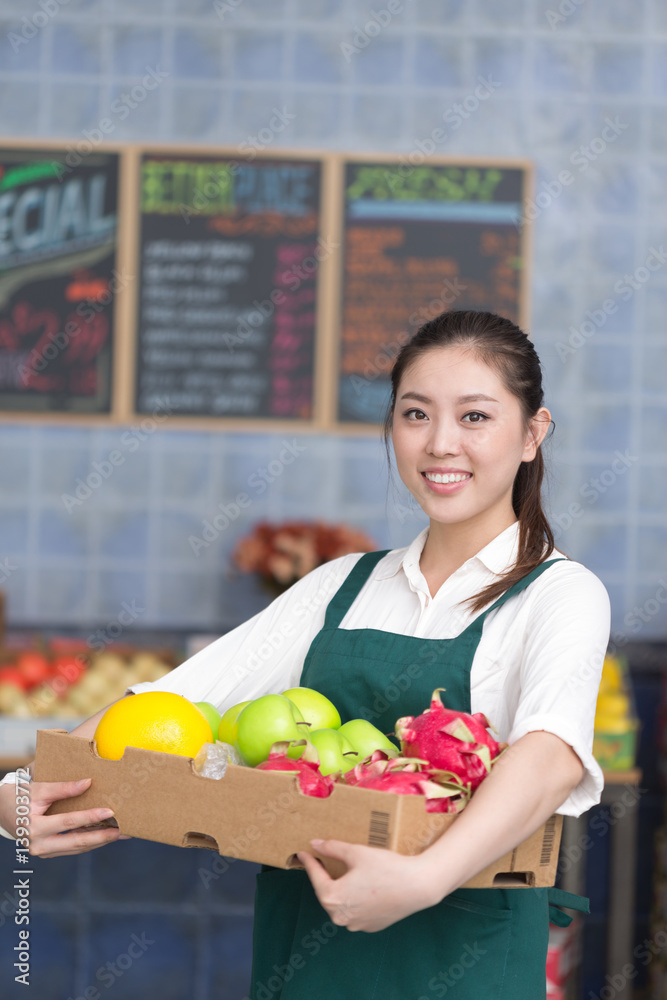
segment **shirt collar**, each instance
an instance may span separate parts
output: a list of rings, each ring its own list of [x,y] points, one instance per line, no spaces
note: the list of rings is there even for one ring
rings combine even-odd
[[[477,560],[495,575],[500,576],[507,572],[515,562],[518,553],[519,521],[516,521],[497,536],[468,561]],[[374,579],[381,580],[394,576],[402,567],[410,579],[410,570],[419,567],[419,562],[430,528],[426,526],[409,546],[390,552],[380,561],[378,571],[374,575]]]

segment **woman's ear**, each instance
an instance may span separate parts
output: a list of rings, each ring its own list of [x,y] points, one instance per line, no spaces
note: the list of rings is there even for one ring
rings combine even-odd
[[[548,431],[551,421],[551,415],[549,410],[545,407],[541,407],[534,416],[530,419],[526,442],[524,448],[524,453],[522,461],[532,461],[535,457],[538,448],[544,439]]]

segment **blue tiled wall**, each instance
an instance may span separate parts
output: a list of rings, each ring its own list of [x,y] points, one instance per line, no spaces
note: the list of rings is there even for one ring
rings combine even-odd
[[[591,0],[575,5],[538,0],[405,0],[383,29],[365,31],[374,8],[356,0],[70,0],[35,20],[22,0],[5,0],[0,11],[0,134],[75,140],[111,113],[112,101],[152,70],[165,76],[123,121],[116,115],[111,138],[237,144],[264,126],[276,105],[295,117],[273,140],[274,146],[408,152],[442,123],[444,112],[473,91],[481,76],[495,83],[494,93],[457,129],[451,129],[436,152],[529,158],[537,163],[536,192],[547,191],[564,168],[575,177],[533,222],[532,311],[530,329],[544,363],[547,395],[557,429],[547,451],[553,470],[546,498],[564,550],[602,576],[612,598],[615,630],[642,641],[665,634],[667,606],[655,600],[667,555],[667,402],[664,316],[667,303],[667,264],[629,293],[614,291],[665,240],[667,153],[667,15],[662,0]],[[139,625],[224,630],[251,616],[265,600],[251,581],[228,578],[231,544],[259,518],[313,517],[346,521],[370,531],[380,547],[405,545],[426,522],[398,515],[377,437],[301,436],[307,451],[198,558],[187,542],[280,446],[280,435],[156,431],[82,504],[68,513],[61,498],[119,443],[122,431],[0,426],[0,555],[8,560],[9,615],[14,624],[89,627],[114,619],[127,599],[143,608]],[[562,346],[610,296],[619,308],[566,356]],[[595,477],[609,480],[617,450],[629,456],[627,468],[591,500],[580,492]],[[649,602],[638,635],[625,616]],[[607,119],[619,132],[596,154]],[[578,518],[567,520],[572,500],[580,502]]]

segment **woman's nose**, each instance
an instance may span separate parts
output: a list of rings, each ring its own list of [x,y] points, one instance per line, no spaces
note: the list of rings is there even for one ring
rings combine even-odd
[[[427,451],[434,455],[441,455],[456,454],[460,453],[460,431],[456,426],[449,422],[440,422],[437,424],[433,424],[427,445]]]

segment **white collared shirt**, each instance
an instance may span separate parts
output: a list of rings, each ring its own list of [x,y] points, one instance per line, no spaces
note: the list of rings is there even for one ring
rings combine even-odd
[[[561,561],[548,568],[524,590],[487,615],[471,669],[471,712],[483,712],[502,740],[512,744],[530,731],[550,731],[572,746],[586,769],[580,783],[557,812],[577,817],[600,801],[604,777],[592,754],[594,716],[602,666],[610,635],[610,601],[605,587],[594,573],[576,561]],[[157,681],[133,684],[127,691],[169,690],[195,701],[210,701],[222,712],[236,703],[297,686],[311,641],[324,625],[326,606],[363,553],[354,553],[334,559],[310,572],[255,616],[227,633]],[[517,520],[450,575],[432,598],[419,564],[429,529],[425,527],[409,546],[388,552],[376,565],[338,627],[352,629],[370,628],[428,639],[446,639],[458,636],[478,614],[456,604],[482,590],[510,568],[517,558],[519,525]],[[565,555],[555,548],[549,559]]]
[[[603,660],[610,636],[610,603],[606,589],[598,577],[576,560],[554,563],[525,589],[487,616],[471,670],[471,712],[483,712],[503,740],[511,744],[530,731],[545,730],[554,733],[574,748],[586,769],[581,782],[558,812],[576,817],[600,801],[603,775],[592,754],[594,714]],[[252,618],[218,639],[156,682],[136,683],[128,691],[166,690],[181,694],[194,701],[210,701],[222,711],[236,703],[297,686],[311,642],[323,625],[327,604],[363,553],[355,553],[332,560],[309,573]],[[407,547],[393,550],[379,560],[338,627],[352,629],[370,628],[429,639],[446,639],[458,636],[477,615],[455,604],[485,588],[514,563],[518,547],[518,520],[452,573],[432,598],[419,564],[428,533],[428,526]],[[556,549],[549,558],[565,555]]]

